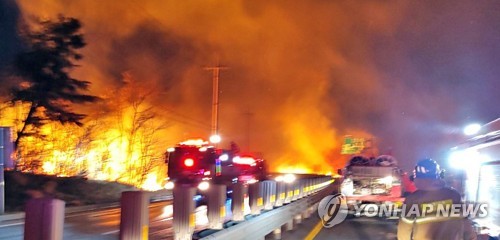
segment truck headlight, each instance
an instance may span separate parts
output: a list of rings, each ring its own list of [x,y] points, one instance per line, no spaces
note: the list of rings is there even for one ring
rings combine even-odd
[[[175,183],[170,181],[165,184],[165,189],[170,190],[172,190],[173,189],[175,185],[173,184]]]
[[[275,181],[280,182],[284,181],[284,177],[280,175],[280,176],[275,177]]]
[[[208,190],[210,185],[209,182],[203,181],[204,182],[200,182],[198,186],[198,189],[202,191]]]
[[[387,185],[392,184],[393,181],[393,177],[391,176],[387,176],[385,177],[380,179],[380,182]]]
[[[296,180],[296,176],[293,174],[287,174],[283,176],[283,181],[287,183],[291,183],[295,181]]]

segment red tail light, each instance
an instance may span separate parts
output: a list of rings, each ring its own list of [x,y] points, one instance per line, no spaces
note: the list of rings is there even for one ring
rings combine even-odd
[[[192,158],[188,158],[184,160],[184,165],[187,167],[192,167],[194,164],[194,160]]]

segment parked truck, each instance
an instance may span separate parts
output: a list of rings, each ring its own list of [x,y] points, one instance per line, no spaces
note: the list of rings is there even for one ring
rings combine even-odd
[[[208,142],[202,139],[191,139],[180,143],[175,146],[167,149],[165,161],[168,165],[169,188],[173,188],[175,183],[192,184],[201,189],[208,188],[209,183],[227,184],[236,182],[251,183],[263,180],[267,177],[264,159],[255,154],[245,153],[241,153],[232,146],[232,149],[224,149],[213,146]]]
[[[402,186],[401,175],[401,170],[397,165],[397,161],[394,157],[387,155],[382,155],[376,158],[369,158],[361,156],[355,156],[350,159],[345,168],[340,171],[343,179],[341,186],[341,193],[346,196],[347,203],[350,207],[355,204],[371,203],[384,204],[388,203],[397,204],[402,203],[404,199],[403,194],[404,190]]]

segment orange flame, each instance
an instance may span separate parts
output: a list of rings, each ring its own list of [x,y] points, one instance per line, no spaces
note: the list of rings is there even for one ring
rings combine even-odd
[[[64,168],[60,161],[87,167],[88,174],[97,179],[117,180],[137,184],[154,178],[147,175],[138,179],[123,174],[139,175],[130,166],[141,166],[142,156],[163,153],[163,148],[193,135],[197,136],[205,125],[203,119],[209,119],[211,86],[209,76],[200,68],[215,59],[215,52],[232,69],[221,74],[221,106],[220,123],[223,141],[247,142],[247,151],[262,151],[272,170],[296,172],[329,172],[342,165],[345,160],[339,153],[343,134],[357,134],[343,128],[349,124],[339,106],[343,103],[339,97],[329,100],[332,88],[332,69],[352,73],[347,80],[335,79],[335,84],[359,95],[374,99],[382,86],[376,80],[377,73],[371,66],[363,67],[352,63],[341,49],[351,42],[351,28],[345,26],[345,21],[364,26],[369,22],[370,32],[390,32],[391,26],[395,25],[393,8],[371,4],[344,9],[342,4],[324,2],[287,5],[266,2],[249,4],[245,1],[140,1],[124,0],[118,3],[76,0],[63,4],[56,1],[42,0],[36,1],[18,0],[23,16],[55,17],[60,13],[80,19],[84,27],[85,38],[88,43],[83,53],[82,67],[75,72],[75,77],[92,81],[91,90],[100,94],[116,84],[113,73],[130,69],[141,76],[142,84],[165,86],[150,105],[157,105],[166,110],[173,104],[181,114],[168,114],[174,125],[160,135],[171,144],[155,144],[155,151],[140,149],[142,133],[132,139],[127,128],[133,125],[134,113],[129,109],[114,109],[124,122],[118,123],[111,116],[104,120],[96,117],[90,121],[98,131],[83,151],[60,150],[65,146],[44,146],[50,149],[59,149],[60,153],[45,153],[45,169],[61,174],[77,174],[78,171]],[[157,173],[157,181],[161,181],[163,172],[159,167],[152,171]],[[243,111],[254,112],[254,118],[241,116]],[[76,144],[79,140],[69,134],[67,141]],[[363,47],[356,46],[355,57],[362,54]],[[110,10],[123,13],[120,17],[110,14]],[[346,97],[350,102],[356,99]]]
[[[146,114],[150,106],[145,101],[140,104],[122,105],[119,111],[104,116],[100,116],[96,119],[91,117],[84,128],[70,125],[62,125],[58,123],[51,123],[43,126],[40,131],[43,137],[29,136],[22,139],[18,151],[17,167],[21,171],[62,176],[73,176],[82,175],[92,179],[122,182],[149,190],[156,190],[160,189],[166,176],[166,171],[163,161],[162,143],[157,141],[157,132],[159,124],[156,119]],[[0,124],[14,126],[14,132],[21,128],[22,120],[27,112],[27,105],[17,104],[12,106],[2,105],[2,114],[0,118]]]

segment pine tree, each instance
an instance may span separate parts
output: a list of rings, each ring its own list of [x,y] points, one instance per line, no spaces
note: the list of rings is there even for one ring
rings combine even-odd
[[[30,107],[22,128],[18,132],[15,143],[16,149],[21,138],[34,134],[45,124],[52,121],[57,121],[63,124],[69,123],[82,126],[82,121],[86,115],[72,111],[71,106],[77,104],[93,102],[99,99],[94,96],[81,93],[89,88],[89,82],[72,78],[68,73],[76,66],[75,62],[83,58],[79,52],[85,45],[83,36],[80,32],[82,24],[76,19],[59,16],[58,21],[40,21],[40,30],[28,31],[25,36],[28,49],[18,55],[14,63],[15,73],[23,80],[20,84],[12,89],[12,102],[20,101],[24,103],[29,103]]]

